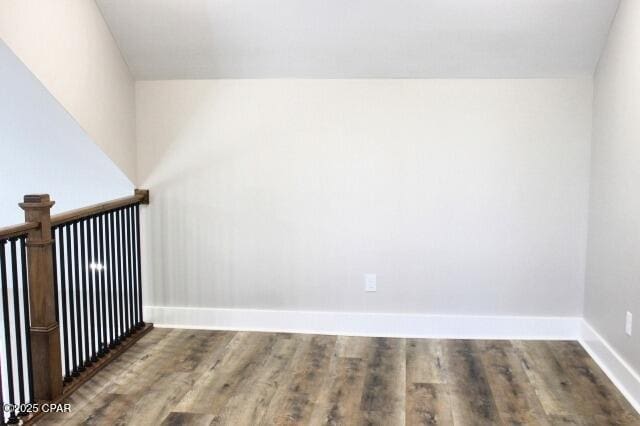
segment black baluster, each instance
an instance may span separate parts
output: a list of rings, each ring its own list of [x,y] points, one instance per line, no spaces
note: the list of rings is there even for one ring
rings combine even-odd
[[[54,287],[55,291],[54,292],[55,316],[58,323],[60,323],[59,312],[59,298],[58,291],[57,268],[56,269],[57,262],[57,257],[55,239],[55,228],[51,227],[52,251],[53,275]]]
[[[89,324],[89,332],[91,343],[90,347],[91,359],[92,362],[96,362],[98,359],[96,351],[96,343],[97,343],[95,327],[96,321],[94,294],[94,285],[95,281],[94,272],[95,267],[90,267],[88,271],[89,282],[88,285],[88,302]],[[92,224],[92,218],[87,218],[87,244],[88,262],[91,266],[95,264],[95,255],[93,251],[93,242],[94,236],[91,224]]]
[[[74,235],[73,234],[73,224],[69,224],[64,227],[67,231],[66,246],[67,244],[67,271],[69,287],[69,309],[70,339],[71,345],[69,353],[71,354],[72,366],[72,376],[75,377],[79,376],[78,369],[79,359],[77,351],[78,347],[78,341],[76,331],[76,315],[77,309],[75,300],[76,300],[75,296],[77,292],[73,271],[73,254],[72,247]]]
[[[110,234],[111,256],[110,263],[111,279],[113,298],[113,332],[113,345],[114,347],[120,343],[120,338],[118,316],[119,295],[118,291],[117,262],[118,258],[116,255],[116,250],[115,229],[117,225],[117,213],[113,211],[110,214]]]
[[[93,241],[94,247],[93,264],[93,268],[96,295],[95,300],[95,308],[97,324],[96,333],[96,339],[98,343],[98,355],[102,357],[105,354],[104,349],[104,343],[102,339],[103,317],[102,310],[101,278],[99,268],[100,261],[99,238],[98,218],[97,216],[93,218]]]
[[[60,317],[59,296],[60,286],[58,278],[58,274],[57,265],[58,265],[57,258],[58,257],[57,252],[55,229],[54,227],[51,228],[52,250],[53,278],[54,286],[55,313],[56,320],[60,326],[62,322]],[[64,378],[65,372],[63,367],[62,374]]]
[[[84,327],[83,328],[83,353],[84,365],[88,366],[92,364],[91,356],[92,352],[92,343],[89,324],[89,311],[91,306],[91,302],[89,299],[89,295],[87,281],[87,258],[91,256],[87,256],[86,237],[86,230],[87,222],[83,220],[79,223],[80,227],[79,243],[80,245],[80,265],[81,277],[82,299],[83,306],[82,313]]]
[[[120,247],[119,259],[120,269],[120,281],[122,317],[122,335],[124,339],[130,335],[127,325],[127,310],[126,299],[127,301],[126,288],[125,259],[126,253],[124,241],[125,236],[124,219],[124,213],[122,209],[118,211],[119,215],[119,239],[118,243]]]
[[[3,307],[3,315],[5,338],[5,356],[7,368],[9,399],[8,403],[16,404],[14,389],[13,366],[9,316],[8,293],[7,273],[6,256],[6,252],[5,248],[6,240],[0,240],[0,279],[2,287]],[[8,424],[18,423],[15,410],[10,410]]]
[[[101,286],[102,316],[102,338],[103,346],[102,345],[103,354],[109,352],[109,339],[108,330],[109,330],[107,305],[108,293],[106,278],[106,259],[105,238],[106,216],[107,215],[103,214],[99,216],[99,239],[100,243],[99,247],[100,251],[100,270],[99,268]]]
[[[131,207],[126,207],[127,217],[127,237],[128,253],[127,260],[129,295],[129,301],[130,325],[130,330],[134,331],[133,330],[135,323],[134,312],[135,300],[135,296],[133,292],[134,285],[133,280],[133,243],[132,226],[131,228],[132,216],[132,212]]]
[[[26,402],[25,397],[24,377],[23,358],[22,335],[20,315],[20,309],[19,288],[17,254],[16,243],[17,239],[10,239],[11,261],[11,265],[13,292],[13,300],[14,322],[15,332],[16,354],[17,365],[18,387],[19,402],[22,404]],[[19,414],[24,415],[24,413]]]
[[[135,228],[135,221],[134,206],[130,206],[129,209],[130,235],[130,244],[131,274],[132,278],[131,280],[132,296],[131,300],[132,318],[132,326],[135,332],[138,328],[139,322],[137,304],[138,297],[137,290],[137,252],[135,239],[136,235]]]
[[[137,257],[136,255],[137,267],[137,293],[138,301],[137,299],[138,319],[138,328],[142,328],[146,325],[143,320],[142,292],[141,287],[141,244],[140,217],[140,213],[139,204],[135,204],[135,215],[136,237],[136,249]]]
[[[118,340],[120,343],[124,334],[123,309],[122,300],[123,302],[122,285],[121,254],[120,235],[120,230],[119,211],[115,211],[114,213],[115,235],[116,233],[115,242],[116,256],[114,257],[115,269],[117,273],[117,283],[118,297],[117,301],[118,311]]]
[[[30,313],[28,280],[27,267],[26,244],[26,237],[21,237],[20,239],[22,274],[23,306],[23,310],[25,318],[24,326],[26,346],[27,366],[27,382],[29,387],[28,402],[33,402],[33,389],[32,364],[30,333]]]
[[[61,316],[62,320],[59,325],[62,330],[65,366],[65,382],[71,381],[71,351],[69,345],[69,321],[67,311],[67,301],[65,260],[64,241],[64,231],[65,227],[62,226],[58,228],[58,243],[59,253],[61,298],[62,302]]]
[[[112,284],[111,270],[110,265],[112,261],[111,252],[111,243],[110,238],[111,218],[110,213],[106,213],[104,216],[104,238],[105,242],[104,261],[103,267],[104,272],[106,296],[107,316],[109,324],[107,331],[107,336],[108,346],[105,346],[110,349],[114,347],[115,342],[114,341],[113,332],[115,325],[113,318],[113,307]]]
[[[125,329],[125,333],[127,337],[131,335],[130,318],[130,309],[129,276],[128,263],[127,261],[129,256],[128,249],[128,237],[127,226],[128,224],[126,212],[126,208],[123,208],[121,212],[122,224],[122,258],[123,270],[124,292],[124,301]]]
[[[78,246],[79,242],[78,222],[73,223],[74,233],[73,243],[74,249],[74,270],[75,280],[74,278],[75,290],[76,307],[75,314],[76,312],[77,338],[76,347],[78,355],[78,372],[86,371],[83,360],[81,344],[82,325],[81,321],[82,291],[83,291],[80,276],[80,265],[79,250]],[[82,223],[80,223],[80,229],[82,232]]]

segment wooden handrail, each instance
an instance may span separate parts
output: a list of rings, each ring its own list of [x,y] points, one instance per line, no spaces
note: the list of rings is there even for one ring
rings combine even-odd
[[[136,189],[134,195],[117,199],[110,201],[89,206],[51,216],[51,225],[55,226],[78,220],[84,218],[137,203],[145,204],[149,204],[149,195],[148,190],[144,190]],[[8,239],[22,236],[39,227],[38,222],[28,222],[0,228],[0,240]]]
[[[145,204],[149,204],[149,199],[148,190],[144,190],[136,189],[134,195],[117,199],[107,202],[101,203],[51,216],[51,222],[52,226],[56,226],[74,221],[119,208],[138,203]]]
[[[0,228],[0,240],[8,239],[28,234],[30,231],[39,227],[39,224],[36,222],[28,222],[22,224],[10,226],[8,227]]]

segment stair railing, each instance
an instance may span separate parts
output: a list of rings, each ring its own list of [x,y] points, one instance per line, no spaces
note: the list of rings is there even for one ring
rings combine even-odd
[[[123,198],[52,216],[50,212],[54,203],[48,195],[26,195],[20,206],[25,211],[25,223],[0,230],[0,315],[2,338],[0,342],[0,396],[3,412],[0,423],[17,423],[21,420],[33,420],[39,413],[38,404],[59,401],[73,391],[150,330],[153,325],[144,323],[142,304],[140,206],[150,203],[147,190],[136,190],[133,196]]]

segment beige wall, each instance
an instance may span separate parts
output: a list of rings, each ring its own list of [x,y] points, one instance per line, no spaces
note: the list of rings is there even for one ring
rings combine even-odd
[[[581,315],[585,260],[592,86],[590,78],[561,80],[245,80],[137,82],[136,87],[140,184],[153,193],[153,208],[147,211],[146,305],[380,312],[556,316]],[[378,292],[364,293],[363,273],[378,274]]]
[[[590,206],[588,270],[586,284],[585,318],[631,366],[640,372],[640,265],[638,258],[640,249],[640,2],[633,0],[622,0],[594,80],[594,119],[591,197]],[[635,326],[634,335],[630,337],[624,333],[626,311],[634,313]]]
[[[134,83],[127,67],[94,1],[88,0],[62,0],[50,1],[28,0],[2,0],[0,4],[0,37],[82,127],[93,141],[122,169],[131,180],[135,181],[135,126]]]

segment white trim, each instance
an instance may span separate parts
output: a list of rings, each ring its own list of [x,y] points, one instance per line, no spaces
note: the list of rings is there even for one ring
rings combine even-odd
[[[580,342],[592,358],[599,366],[635,409],[640,413],[640,375],[611,347],[607,341],[594,330],[586,320],[582,321]]]
[[[504,316],[472,316],[344,312],[296,311],[179,307],[145,306],[145,317],[157,327],[185,328],[223,330],[237,330],[361,336],[435,338],[552,340],[577,340],[580,336],[581,317],[526,317]]]

